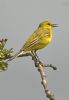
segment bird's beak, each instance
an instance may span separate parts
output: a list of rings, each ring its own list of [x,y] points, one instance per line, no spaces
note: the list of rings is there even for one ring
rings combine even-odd
[[[58,27],[58,24],[52,24],[52,27]]]

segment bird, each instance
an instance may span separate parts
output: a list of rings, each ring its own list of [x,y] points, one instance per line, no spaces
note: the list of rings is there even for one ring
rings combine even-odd
[[[18,52],[8,60],[10,61],[14,59],[14,58],[18,57],[19,54],[24,51],[25,52],[29,51],[34,52],[35,52],[36,55],[36,51],[44,48],[51,42],[52,38],[52,28],[57,27],[57,24],[53,24],[53,23],[47,20],[46,20],[42,22],[38,25],[38,27],[37,28],[27,40],[22,47],[19,52]]]

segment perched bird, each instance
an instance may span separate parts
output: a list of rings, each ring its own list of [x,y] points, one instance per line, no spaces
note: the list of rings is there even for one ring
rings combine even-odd
[[[23,51],[26,52],[24,51],[29,51],[34,52],[45,47],[51,42],[52,38],[52,29],[53,27],[57,27],[57,24],[54,24],[48,21],[44,21],[40,23],[38,27],[33,33],[27,40],[18,53],[17,53],[12,57],[8,60],[10,60],[14,59],[16,57]]]

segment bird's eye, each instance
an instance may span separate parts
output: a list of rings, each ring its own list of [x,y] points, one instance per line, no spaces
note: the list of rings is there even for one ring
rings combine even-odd
[[[49,22],[48,25],[51,25]]]

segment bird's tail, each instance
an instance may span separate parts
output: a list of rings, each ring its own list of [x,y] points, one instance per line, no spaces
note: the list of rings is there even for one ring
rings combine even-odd
[[[7,62],[12,60],[18,57],[18,55],[23,51],[21,50],[14,55],[8,60],[7,61]]]

